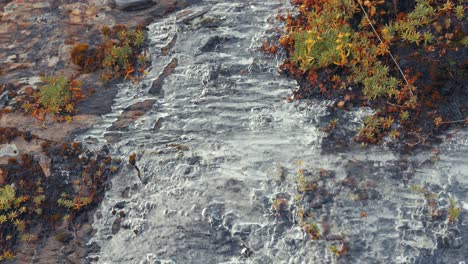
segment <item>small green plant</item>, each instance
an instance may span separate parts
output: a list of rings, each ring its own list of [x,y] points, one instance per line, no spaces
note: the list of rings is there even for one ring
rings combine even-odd
[[[41,79],[46,84],[40,88],[38,95],[38,102],[43,105],[46,111],[51,114],[57,114],[70,102],[71,98],[71,92],[69,88],[69,81],[63,76],[46,76]]]
[[[11,261],[15,259],[16,258],[12,251],[10,250],[9,250],[2,252],[2,254],[0,256],[0,261]]]
[[[455,198],[449,198],[449,203],[448,208],[442,208],[438,206],[436,201],[437,195],[426,188],[422,186],[414,185],[411,187],[412,191],[423,194],[427,202],[429,209],[431,219],[433,220],[443,218],[441,217],[446,216],[448,223],[455,223],[459,218],[461,214],[461,209],[457,206]]]
[[[450,202],[448,210],[448,221],[451,223],[456,222],[459,217],[461,213],[461,212],[460,208],[456,206],[456,203],[454,199],[450,199]]]
[[[291,202],[294,207],[291,211],[294,212],[294,221],[311,240],[315,240],[320,244],[326,246],[338,257],[343,256],[348,250],[348,245],[341,234],[333,234],[334,242],[327,241],[330,234],[330,226],[333,224],[327,220],[323,220],[317,221],[317,216],[320,215],[325,206],[324,199],[331,203],[334,199],[335,195],[331,189],[327,188],[331,181],[335,182],[335,175],[334,171],[324,169],[320,168],[317,173],[313,176],[308,172],[302,168],[302,162],[298,161],[299,165],[297,187],[297,192]],[[273,206],[276,210],[286,203],[286,199],[277,199],[276,206],[274,202]]]
[[[313,181],[307,181],[304,175],[304,171],[301,169],[299,169],[298,172],[298,185],[297,185],[299,194],[300,193],[303,193],[313,191],[315,190],[316,186]]]
[[[136,80],[133,76],[135,72],[135,67],[145,67],[147,63],[146,57],[142,54],[140,52],[145,40],[145,32],[141,29],[127,29],[124,27],[119,28],[115,28],[105,36],[105,41],[101,47],[103,47],[104,58],[102,64],[104,71],[101,76],[103,80],[107,80],[123,76],[125,79],[129,78],[136,82]],[[120,41],[117,43],[113,42],[110,38],[115,37]],[[142,72],[143,68],[140,68],[140,72]]]
[[[27,243],[33,242],[38,240],[38,236],[34,234],[24,233],[26,234],[21,235],[20,240]]]
[[[64,76],[58,75],[60,76],[43,76],[42,81],[45,85],[40,86],[38,90],[33,92],[32,96],[27,96],[21,99],[22,101],[22,107],[25,113],[29,113],[38,118],[39,120],[44,121],[47,114],[51,115],[56,121],[71,121],[75,112],[74,108],[77,102],[83,98],[81,91],[81,82],[69,79]]]
[[[328,246],[328,250],[334,254],[335,256],[340,257],[347,253],[348,249],[347,247],[347,243],[345,241],[341,241],[341,245],[337,246],[338,245],[332,245]]]
[[[328,250],[334,254],[335,256],[340,257],[344,255],[348,252],[348,242],[343,239],[340,239],[341,244],[337,245],[338,244],[333,244],[329,246],[328,245]]]
[[[74,208],[74,201],[70,199],[68,194],[63,192],[61,195],[61,198],[58,199],[57,202],[58,205],[66,208],[70,209]]]
[[[334,245],[330,245],[328,248],[328,250],[338,256],[339,256],[339,254],[340,250]]]
[[[0,211],[6,211],[10,209],[11,209],[12,206],[16,199],[16,193],[14,188],[10,185],[5,185],[7,186],[0,187]]]
[[[303,227],[305,232],[309,235],[312,240],[317,240],[321,238],[321,235],[320,230],[317,225],[313,221],[312,223],[306,224]]]
[[[72,63],[81,66],[84,72],[93,72],[101,68],[101,81],[105,82],[123,77],[125,79],[130,79],[135,82],[145,73],[144,69],[147,65],[148,61],[143,51],[143,45],[146,39],[145,31],[140,27],[129,29],[122,25],[117,25],[111,28],[106,26],[101,29],[103,40],[101,44],[95,47],[91,47],[85,43],[79,43],[73,49],[71,55]]]
[[[331,120],[329,123],[328,123],[326,127],[322,128],[322,131],[328,133],[336,129],[337,125],[337,121],[339,120],[336,119]]]
[[[288,203],[286,199],[282,198],[277,198],[279,199],[275,199],[272,204],[273,209],[277,212],[275,213],[279,213],[287,207]]]

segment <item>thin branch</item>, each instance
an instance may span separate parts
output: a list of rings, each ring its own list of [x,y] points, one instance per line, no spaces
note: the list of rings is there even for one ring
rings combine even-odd
[[[397,107],[402,108],[403,106],[391,103],[387,101],[386,103],[389,105]]]
[[[418,142],[410,143],[408,142],[404,143],[410,147],[414,147],[422,143],[425,143],[428,138],[431,135],[429,134],[425,136],[427,137],[424,137],[418,133],[414,131],[412,131],[407,134],[415,135],[418,138]]]
[[[358,3],[370,25],[372,29],[381,43],[384,45],[386,45],[385,44],[376,30],[363,6],[361,2],[361,0],[357,0]],[[388,53],[391,58],[397,67],[401,74],[404,80],[409,87],[409,83],[404,74],[402,70],[394,57],[391,53],[389,49],[388,52]],[[410,89],[411,93],[413,92]]]
[[[468,123],[468,118],[466,119],[461,120],[447,121],[441,122],[441,124],[446,124],[461,123]]]

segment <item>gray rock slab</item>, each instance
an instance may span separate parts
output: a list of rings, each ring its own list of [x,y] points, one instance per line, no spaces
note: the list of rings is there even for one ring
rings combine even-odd
[[[141,9],[146,8],[150,6],[155,4],[155,2],[151,0],[115,0],[117,7],[127,10],[131,9],[132,10],[137,9]]]

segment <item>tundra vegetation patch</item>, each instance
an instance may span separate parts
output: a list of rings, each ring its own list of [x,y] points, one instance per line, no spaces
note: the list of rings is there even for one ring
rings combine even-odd
[[[336,177],[335,171],[322,169],[317,171],[304,169],[300,160],[295,183],[295,191],[293,195],[279,193],[271,203],[271,211],[278,222],[292,222],[302,230],[306,237],[327,250],[333,256],[349,261],[364,248],[360,244],[363,238],[363,232],[355,232],[366,226],[371,226],[375,218],[387,218],[377,209],[372,207],[387,194],[375,182],[358,174],[349,174],[343,178]],[[419,185],[406,185],[407,192],[417,194],[418,203],[405,212],[403,217],[415,218],[424,223],[424,231],[426,236],[444,246],[450,245],[455,247],[458,242],[452,241],[448,238],[454,233],[459,233],[462,228],[462,202],[456,199],[452,193],[444,192],[439,184],[425,184]],[[365,164],[360,162],[351,161],[346,165],[352,172],[362,166],[368,168],[368,173],[374,173],[380,169],[372,163]],[[345,204],[352,205],[354,209],[350,210]],[[413,175],[409,174],[407,180],[411,181]],[[442,226],[446,229],[442,232],[438,228]],[[367,222],[368,217],[374,218],[371,222]]]
[[[68,239],[63,238],[64,232],[71,235],[71,231],[79,229],[80,225],[85,222],[86,213],[95,208],[103,198],[109,177],[120,170],[120,161],[112,158],[106,146],[99,151],[90,151],[78,142],[60,143],[42,140],[41,146],[42,150],[40,154],[23,154],[8,159],[7,163],[0,164],[0,261],[15,259],[15,255],[21,252],[18,244],[27,243],[37,247],[51,235],[56,235],[58,241],[73,239],[73,235]],[[24,136],[28,134],[12,128],[2,128],[2,131],[6,131],[10,136],[1,140],[9,142],[18,136]],[[32,135],[30,138],[39,139]]]
[[[9,158],[2,157],[0,161],[0,261],[15,260],[18,255],[27,255],[27,248],[33,248],[40,251],[40,245],[52,236],[61,243],[66,243],[77,238],[76,231],[89,221],[88,213],[98,205],[106,192],[109,177],[120,170],[120,160],[111,158],[108,148],[104,147],[98,151],[91,151],[78,142],[58,142],[42,138],[27,131],[22,131],[15,127],[0,127],[0,144],[9,144],[18,139],[23,138],[27,145],[34,150],[30,153],[22,151]],[[86,43],[77,43],[71,51],[71,62],[81,67],[81,72],[74,76],[67,76],[63,74],[43,75],[37,88],[27,85],[9,83],[0,85],[0,93],[8,99],[7,107],[2,107],[0,115],[16,112],[34,116],[41,122],[44,130],[47,116],[58,122],[73,122],[73,116],[77,113],[76,106],[79,101],[85,98],[81,82],[78,77],[83,73],[97,72],[104,83],[112,80],[127,79],[137,82],[144,75],[148,61],[143,51],[147,35],[142,27],[128,29],[122,25],[102,28],[102,43],[96,46],[92,46]]]
[[[104,26],[101,30],[103,40],[99,45],[92,47],[86,43],[79,43],[71,50],[71,57],[72,63],[81,67],[83,72],[93,72],[98,70],[102,71],[101,76],[101,80],[105,82],[119,78],[130,79],[136,83],[140,77],[144,75],[148,62],[147,56],[143,53],[143,48],[146,38],[146,34],[143,27],[137,27],[133,29],[128,29],[122,25],[116,25],[111,28]]]
[[[40,86],[38,90],[27,89],[25,95],[21,98],[22,104],[21,106],[25,114],[31,114],[39,119],[39,120],[44,121],[47,114],[51,115],[57,122],[66,121],[70,122],[76,111],[75,110],[76,103],[84,97],[81,92],[81,82],[61,76],[45,76],[41,79],[44,85]]]
[[[77,43],[70,52],[71,62],[76,65],[80,66],[80,73],[73,76],[67,76],[62,74],[50,75],[42,75],[41,84],[35,89],[30,86],[22,87],[8,83],[0,86],[0,94],[8,90],[8,98],[14,98],[14,103],[10,102],[9,109],[4,108],[0,111],[0,115],[18,110],[26,114],[34,116],[44,124],[47,116],[58,122],[71,122],[77,112],[76,107],[77,103],[88,95],[82,88],[82,81],[77,78],[82,74],[96,72],[100,74],[100,78],[103,83],[123,79],[129,79],[136,83],[145,75],[149,61],[144,51],[144,46],[147,36],[142,26],[130,29],[122,25],[116,25],[111,28],[104,26],[102,30],[102,43],[96,46],[92,46],[86,43]],[[96,91],[92,88],[89,95]]]
[[[362,127],[354,139],[364,144],[386,141],[404,143],[409,146],[415,146],[434,138],[441,131],[455,124],[464,125],[468,123],[466,101],[468,97],[466,64],[468,40],[466,33],[468,25],[466,18],[467,3],[462,1],[415,0],[409,1],[387,0],[370,1],[352,0],[292,0],[293,10],[285,15],[278,14],[278,19],[284,22],[284,30],[270,43],[264,43],[263,50],[270,53],[285,52],[286,58],[280,66],[281,73],[296,79],[301,87],[293,93],[295,99],[316,97],[336,100],[337,108],[347,108],[365,106],[372,108],[376,113],[366,118]]]

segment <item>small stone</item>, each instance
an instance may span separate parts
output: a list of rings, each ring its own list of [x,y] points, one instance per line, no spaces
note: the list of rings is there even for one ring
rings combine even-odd
[[[9,99],[9,90],[5,90],[0,96],[0,108],[1,108],[5,107]]]
[[[59,58],[57,56],[53,56],[51,57],[47,60],[47,62],[49,67],[52,67],[58,64],[59,62]]]
[[[2,144],[4,145],[0,145],[0,157],[13,157],[18,155],[18,153],[17,146],[14,144]]]
[[[39,160],[39,164],[42,169],[44,174],[46,177],[50,177],[51,175],[51,159],[45,156],[41,156]]]
[[[122,209],[125,207],[125,201],[123,201],[116,203],[114,206],[115,208]]]
[[[154,132],[155,131],[160,131],[158,130],[162,127],[163,119],[163,118],[158,118],[153,127]]]
[[[72,233],[67,231],[63,231],[63,232],[58,233],[55,237],[56,240],[62,243],[67,243],[71,241],[74,237]]]
[[[93,229],[91,225],[89,224],[84,224],[77,232],[77,236],[80,237],[87,237],[91,235],[93,231]]]
[[[95,255],[90,255],[86,258],[89,259],[91,261],[95,261],[95,262],[99,260],[99,256]]]
[[[87,254],[94,253],[98,253],[100,251],[100,247],[97,242],[93,242],[87,246]]]
[[[154,80],[150,89],[149,88],[149,93],[155,95],[159,95],[162,93],[162,89],[165,79],[171,75],[174,72],[178,65],[178,61],[177,58],[173,58],[170,63],[169,62],[163,70],[163,71],[158,77],[158,78]]]
[[[176,17],[178,20],[189,15],[193,13],[193,10],[187,9],[189,10],[184,10],[176,14]]]
[[[120,8],[122,9],[129,10],[134,10],[146,8],[154,4],[154,2],[150,0],[115,0],[116,5]]]
[[[116,234],[120,231],[122,219],[120,218],[116,218],[113,223],[112,225],[111,232],[114,236]]]
[[[71,10],[70,15],[72,15],[79,16],[81,12],[80,11],[79,9],[73,9],[75,10]]]
[[[243,248],[241,251],[241,255],[245,258],[247,258],[251,256],[253,252],[253,251],[248,248]]]
[[[124,198],[129,198],[130,196],[130,189],[131,188],[127,187],[121,192],[121,197]]]
[[[37,2],[39,3],[34,3],[32,6],[33,9],[39,9],[48,8],[50,7],[50,3],[48,2]]]
[[[16,63],[17,61],[17,55],[15,54],[13,55],[11,55],[7,57],[6,62],[7,63]]]
[[[126,217],[126,213],[124,211],[120,211],[119,213],[119,217],[121,218],[125,218]]]
[[[113,131],[118,130],[123,131],[127,130],[129,125],[135,121],[137,119],[152,109],[156,101],[157,100],[150,99],[140,102],[138,102],[126,108],[118,118],[115,122],[113,122],[111,127],[108,129]]]

